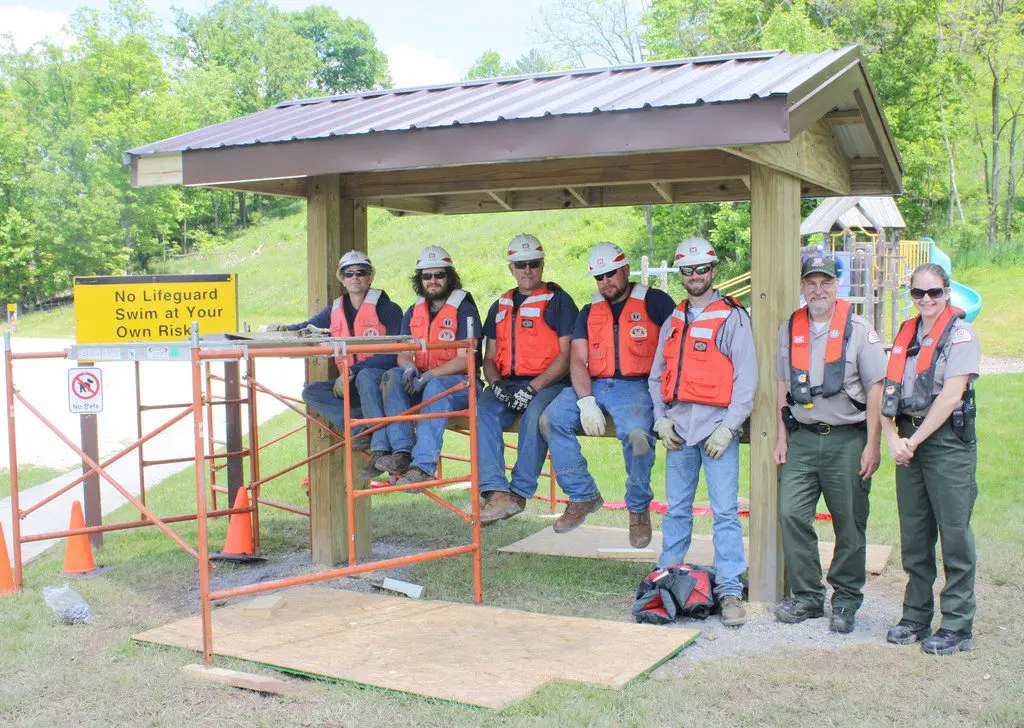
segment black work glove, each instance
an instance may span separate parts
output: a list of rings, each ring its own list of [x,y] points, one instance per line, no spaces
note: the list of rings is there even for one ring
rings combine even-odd
[[[529,404],[537,393],[530,384],[516,391],[507,407],[514,412],[524,412]]]

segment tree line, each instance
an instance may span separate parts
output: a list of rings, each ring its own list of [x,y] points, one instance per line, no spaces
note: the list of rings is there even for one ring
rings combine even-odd
[[[262,216],[281,212],[289,202],[265,196],[177,187],[131,188],[121,155],[125,150],[259,110],[286,99],[341,93],[390,86],[387,60],[366,22],[342,16],[329,7],[313,6],[298,12],[282,12],[265,0],[218,0],[196,14],[176,9],[172,31],[167,33],[142,0],[112,0],[105,11],[83,8],[72,14],[69,28],[73,41],[65,47],[46,40],[19,52],[9,37],[0,53],[0,300],[34,303],[69,289],[72,276],[146,271],[153,258],[187,252],[218,234],[245,227]]]

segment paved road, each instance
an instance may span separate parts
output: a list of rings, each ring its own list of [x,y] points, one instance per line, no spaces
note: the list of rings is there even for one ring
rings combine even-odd
[[[18,461],[21,466],[29,463],[73,472],[19,493],[22,510],[52,493],[81,474],[79,458],[23,406],[19,403],[15,407]],[[26,399],[78,445],[79,439],[79,416],[68,412],[67,370],[76,363],[61,359],[16,361],[14,367],[14,383]],[[134,365],[130,363],[103,363],[104,411],[97,417],[101,457],[110,456],[137,439]],[[145,404],[165,404],[191,402],[191,380],[189,364],[154,362],[143,364],[141,379],[142,399]],[[77,486],[21,521],[23,535],[66,529],[70,520],[71,502],[82,499],[83,487]],[[297,397],[303,382],[302,360],[260,359],[256,378],[274,391]],[[192,417],[187,417],[144,445],[147,461],[193,455]],[[138,459],[135,451],[108,468],[111,476],[136,496],[139,489]],[[15,352],[63,350],[71,344],[70,340],[13,338],[12,347]],[[172,474],[192,465],[188,463],[146,467],[147,491]],[[101,478],[102,513],[107,514],[124,504],[127,499]],[[179,410],[156,410],[143,414],[143,429],[146,433],[174,415]],[[267,395],[259,398],[258,409],[261,423],[282,411],[285,407]],[[11,502],[8,494],[0,500],[0,519],[11,555]],[[7,420],[0,427],[0,467],[8,468],[8,443]],[[26,561],[58,542],[51,541],[26,544],[23,549]],[[217,407],[214,428],[223,440],[223,407]],[[5,372],[0,366],[0,392],[6,387]],[[215,394],[223,391],[215,384]]]

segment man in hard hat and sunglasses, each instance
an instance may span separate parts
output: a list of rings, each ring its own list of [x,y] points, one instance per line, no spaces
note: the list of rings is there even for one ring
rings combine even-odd
[[[661,327],[672,314],[675,305],[668,293],[629,281],[630,270],[626,254],[612,242],[599,242],[588,253],[588,270],[598,290],[577,318],[571,349],[570,369],[572,385],[556,398],[541,417],[541,427],[547,438],[558,483],[571,501],[553,527],[556,533],[565,533],[580,526],[588,514],[601,507],[603,500],[576,438],[580,428],[588,437],[605,435],[606,414],[611,416],[622,450],[626,474],[625,500],[629,513],[629,543],[635,548],[647,547],[652,537],[649,509],[653,496],[650,481],[655,459],[652,406],[647,384]]]
[[[403,313],[384,291],[372,287],[375,269],[369,257],[361,251],[347,251],[339,261],[335,276],[343,285],[345,293],[308,320],[294,324],[270,324],[260,329],[264,331],[294,331],[312,327],[329,331],[332,337],[373,337],[399,335]],[[347,356],[352,380],[350,384],[352,418],[383,417],[384,409],[380,385],[385,372],[397,365],[394,354],[360,354]],[[319,414],[338,428],[344,428],[344,381],[339,377],[330,380],[308,383],[300,394],[309,409]],[[370,449],[369,459],[359,472],[359,477],[368,479],[380,474],[373,463],[392,452],[386,431],[382,428],[370,434],[368,443],[365,437],[354,441],[356,450]],[[344,357],[339,354],[334,361],[340,371]],[[356,433],[367,428],[358,427]]]
[[[678,243],[674,258],[687,294],[662,329],[649,383],[656,419],[654,429],[667,450],[666,465],[667,511],[663,519],[663,550],[657,565],[667,567],[683,563],[690,545],[692,532],[692,509],[701,467],[704,471],[713,515],[715,594],[720,601],[722,621],[726,626],[740,626],[746,619],[740,579],[746,568],[742,529],[738,514],[738,442],[742,425],[752,411],[758,376],[750,316],[739,302],[720,293],[713,285],[719,260],[709,240],[693,236]]]
[[[490,307],[483,330],[487,344],[483,371],[490,385],[478,400],[477,410],[480,489],[482,495],[481,524],[485,526],[521,513],[535,492],[548,448],[539,428],[539,420],[546,407],[566,386],[570,340],[578,309],[571,297],[557,284],[543,281],[544,251],[539,239],[529,234],[519,234],[506,245],[505,260],[517,286],[501,295]],[[506,477],[503,430],[519,419],[516,458],[510,480]]]
[[[471,295],[461,287],[461,281],[448,252],[438,246],[427,246],[418,257],[411,282],[417,297],[416,302],[406,311],[401,324],[401,333],[431,343],[460,341],[470,337],[470,320],[474,328],[479,329],[479,313]],[[438,348],[398,354],[396,367],[387,374],[384,385],[386,414],[393,417],[467,380],[467,351],[463,349],[444,349]],[[396,483],[402,485],[435,480],[447,418],[420,419],[414,428],[412,421],[391,422],[386,427],[393,452],[377,461],[376,466],[399,477]],[[423,407],[418,413],[433,414],[465,409],[468,405],[468,389],[461,389]]]

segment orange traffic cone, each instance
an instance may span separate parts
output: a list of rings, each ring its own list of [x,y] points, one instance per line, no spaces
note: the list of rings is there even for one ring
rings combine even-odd
[[[250,513],[235,513],[230,516],[228,529],[223,550],[219,553],[211,554],[211,558],[236,561],[243,561],[258,560],[253,551],[252,524]],[[237,493],[233,508],[238,509],[248,508],[250,504],[247,488],[241,487]]]
[[[80,534],[67,537],[63,574],[85,574],[94,572],[96,568],[88,536],[84,534]],[[79,501],[73,501],[71,519],[69,528],[72,530],[86,527],[82,506]]]
[[[0,594],[14,593],[16,591],[15,587],[2,526],[2,522],[0,522]]]

